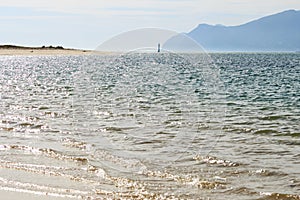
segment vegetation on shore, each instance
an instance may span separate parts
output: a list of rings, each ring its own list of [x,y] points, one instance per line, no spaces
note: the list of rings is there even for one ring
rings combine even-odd
[[[68,48],[65,48],[61,46],[54,46],[50,45],[50,46],[32,47],[13,45],[0,45],[0,55],[83,55],[89,54],[93,51],[89,50],[77,49]]]
[[[65,49],[64,47],[60,46],[53,46],[49,45],[51,46],[34,47],[19,46],[15,45],[0,45],[0,49],[15,49],[30,50],[43,50],[41,49],[52,50],[56,49],[63,50],[76,50],[74,49]]]

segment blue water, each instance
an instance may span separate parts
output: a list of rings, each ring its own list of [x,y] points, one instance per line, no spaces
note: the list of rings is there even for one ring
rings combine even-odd
[[[223,54],[169,54],[134,53],[119,55],[61,56],[0,56],[0,190],[28,193],[36,195],[37,199],[42,195],[64,198],[160,199],[295,199],[299,199],[300,187],[300,60],[299,54],[287,53],[244,54],[235,53]]]

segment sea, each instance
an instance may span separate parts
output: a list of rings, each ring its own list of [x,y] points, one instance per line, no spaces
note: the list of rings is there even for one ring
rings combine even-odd
[[[169,53],[132,52],[121,54],[114,54],[66,56],[0,56],[0,190],[25,195],[29,194],[38,199],[48,197],[62,199],[221,199],[249,200],[300,199],[300,55],[296,53],[195,53],[188,54]]]

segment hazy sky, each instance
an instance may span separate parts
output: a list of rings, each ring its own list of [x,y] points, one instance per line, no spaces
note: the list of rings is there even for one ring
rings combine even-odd
[[[167,29],[179,32],[188,32],[201,23],[231,25],[238,25],[260,17],[290,9],[300,10],[300,0],[126,0],[22,0],[0,0],[0,44],[14,44],[34,46],[49,45],[60,45],[68,47],[83,48],[93,49],[111,37],[123,32],[139,28],[152,27]]]

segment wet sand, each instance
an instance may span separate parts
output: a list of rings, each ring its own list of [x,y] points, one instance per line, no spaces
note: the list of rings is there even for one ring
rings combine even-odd
[[[22,199],[29,200],[66,200],[77,199],[77,198],[59,197],[60,196],[51,195],[39,194],[41,195],[34,194],[27,192],[18,192],[14,191],[0,190],[0,197],[6,200],[18,200]]]

